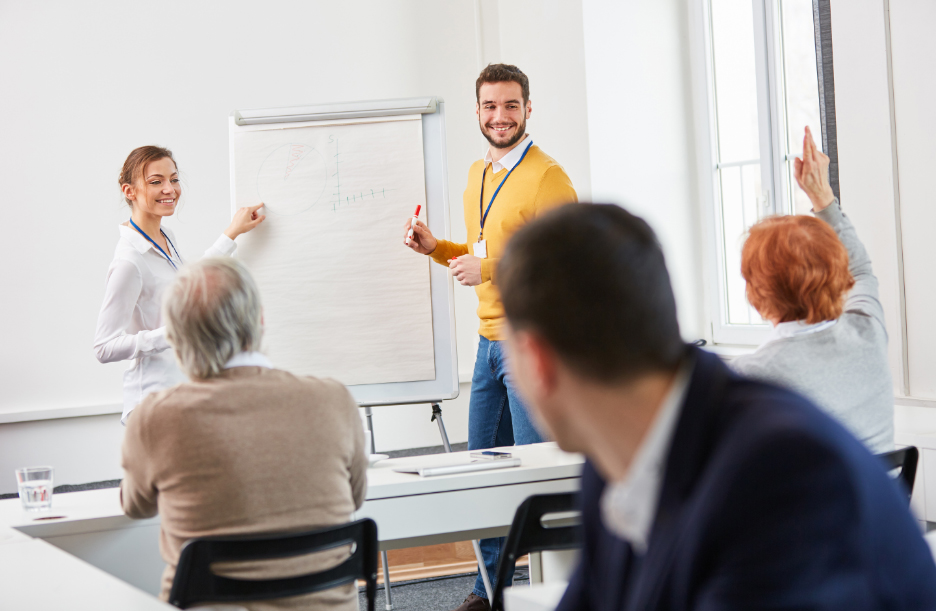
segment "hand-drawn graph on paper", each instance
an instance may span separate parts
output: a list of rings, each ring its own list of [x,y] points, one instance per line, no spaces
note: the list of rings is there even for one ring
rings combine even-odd
[[[284,215],[299,214],[324,201],[333,210],[355,204],[366,199],[386,198],[390,190],[384,185],[359,186],[349,191],[347,185],[342,193],[341,177],[342,155],[347,153],[343,150],[338,135],[330,134],[322,151],[307,143],[291,142],[277,147],[264,159],[259,168],[256,181],[256,194],[260,201],[267,202],[268,212]]]
[[[258,170],[256,184],[256,193],[260,201],[269,202],[270,213],[288,215],[304,212],[317,203],[325,192],[328,180],[328,171],[325,158],[322,154],[310,145],[298,142],[291,142],[277,147],[264,159]]]
[[[239,207],[264,201],[268,219],[254,231],[239,238],[238,256],[246,263],[257,280],[264,303],[265,325],[264,348],[276,366],[298,374],[333,377],[349,385],[431,380],[435,378],[428,258],[414,254],[402,245],[402,226],[416,205],[426,205],[421,122],[416,118],[341,125],[316,125],[235,133],[233,141],[235,201]]]

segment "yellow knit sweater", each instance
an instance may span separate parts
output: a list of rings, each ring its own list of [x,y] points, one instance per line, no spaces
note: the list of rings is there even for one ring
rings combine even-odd
[[[480,320],[479,334],[495,342],[503,339],[501,333],[504,313],[496,283],[496,266],[510,237],[523,225],[549,209],[571,202],[577,202],[577,195],[568,176],[560,165],[534,144],[504,184],[496,198],[485,222],[484,235],[487,245],[487,258],[482,260],[482,284],[475,287],[479,300],[478,313]],[[464,195],[464,212],[469,244],[460,244],[441,239],[431,256],[437,263],[447,266],[451,258],[474,253],[474,246],[480,230],[481,213],[480,208],[481,184],[485,163],[479,159],[470,167],[467,186]],[[508,170],[504,169],[495,174],[489,166],[483,188],[485,209]]]

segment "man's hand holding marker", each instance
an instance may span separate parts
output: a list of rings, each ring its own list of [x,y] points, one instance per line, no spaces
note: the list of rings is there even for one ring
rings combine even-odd
[[[419,209],[417,207],[417,212],[404,223],[404,244],[411,249],[419,254],[428,255],[435,251],[438,244],[437,240],[425,224],[417,218]],[[481,284],[481,259],[471,255],[464,255],[459,257],[449,260],[449,267],[457,281],[466,286],[475,286]]]
[[[417,218],[418,212],[417,214],[407,220],[404,224],[405,235],[404,244],[411,249],[420,254],[427,255],[431,254],[437,247],[437,241],[424,223]]]

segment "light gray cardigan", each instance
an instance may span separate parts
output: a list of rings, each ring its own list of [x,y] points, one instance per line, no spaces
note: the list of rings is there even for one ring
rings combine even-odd
[[[765,343],[752,354],[736,358],[731,363],[731,367],[741,374],[789,388],[807,397],[844,425],[875,454],[893,449],[894,393],[887,355],[887,338],[883,309],[878,297],[878,281],[873,274],[869,255],[859,240],[853,226],[837,201],[815,215],[835,230],[848,252],[850,270],[856,282],[847,298],[843,312],[836,324],[817,332],[786,337]]]

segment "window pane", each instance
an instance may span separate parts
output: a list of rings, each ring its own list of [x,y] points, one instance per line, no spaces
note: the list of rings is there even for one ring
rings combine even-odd
[[[758,159],[760,155],[759,144],[756,73],[752,5],[751,0],[711,0],[712,34],[718,146],[718,162],[727,163]]]
[[[801,156],[804,127],[809,125],[818,146],[821,150],[821,127],[812,4],[812,0],[780,0],[782,32],[781,36],[787,140],[786,145],[786,155]],[[793,213],[807,213],[811,208],[811,204],[805,194],[798,186],[793,175],[793,165],[790,159],[787,169],[788,191],[791,197],[788,206]]]
[[[761,192],[761,183],[760,163],[755,162],[747,164],[723,168],[718,171],[721,195],[724,236],[725,281],[728,324],[763,324],[764,322],[756,311],[747,303],[745,282],[741,274],[741,249],[748,229],[758,218],[758,203],[757,194]]]
[[[721,246],[726,267],[722,272],[723,302],[727,315],[727,323],[735,325],[765,324],[760,316],[747,302],[745,284],[740,272],[741,262],[741,249],[747,230],[760,218],[759,197],[762,193],[756,67],[753,9],[752,0],[711,0],[712,52],[717,144],[716,178],[719,190],[719,201],[723,232]]]

